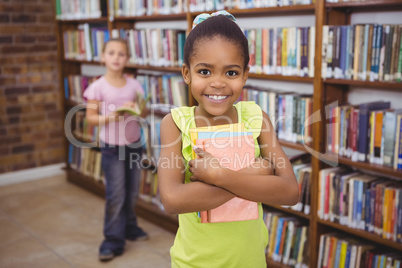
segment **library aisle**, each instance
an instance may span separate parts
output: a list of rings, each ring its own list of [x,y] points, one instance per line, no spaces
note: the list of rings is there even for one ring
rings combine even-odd
[[[174,239],[174,235],[155,225],[140,218],[139,225],[150,235],[150,240],[139,242],[127,241],[125,254],[116,258],[110,262],[102,263],[98,261],[98,248],[102,238],[104,199],[97,196],[71,183],[63,176],[58,176],[22,183],[0,187],[0,267],[5,268],[56,268],[72,267],[93,268],[103,267],[126,268],[170,267],[169,251]]]

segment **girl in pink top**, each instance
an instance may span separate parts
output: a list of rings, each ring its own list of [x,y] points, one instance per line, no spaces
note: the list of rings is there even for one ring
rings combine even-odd
[[[134,208],[139,194],[139,177],[141,153],[140,128],[139,118],[116,112],[116,108],[127,107],[133,108],[140,95],[144,95],[144,91],[138,81],[132,78],[127,77],[122,73],[129,58],[129,53],[126,41],[121,39],[110,39],[104,46],[101,58],[106,67],[106,74],[94,82],[86,89],[84,96],[88,99],[86,117],[89,124],[100,126],[100,147],[102,155],[102,168],[105,175],[106,185],[106,200],[104,224],[104,239],[99,250],[99,259],[105,262],[124,252],[125,239],[134,240],[143,240],[148,238],[147,234],[137,225],[137,220]],[[142,111],[141,117],[146,116],[146,111]]]

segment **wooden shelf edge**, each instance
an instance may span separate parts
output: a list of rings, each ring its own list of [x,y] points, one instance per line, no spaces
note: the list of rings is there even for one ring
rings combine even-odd
[[[306,12],[313,13],[315,9],[315,4],[309,4],[307,5],[292,5],[286,6],[264,7],[259,8],[239,9],[227,9],[228,12],[238,17],[242,16],[242,15],[246,16],[255,15],[261,15],[261,16],[270,14],[271,13],[279,13],[277,12],[286,13],[298,13],[302,12],[304,13]],[[216,11],[217,10],[211,10],[213,11],[191,12],[190,11],[190,16],[194,17],[202,13],[212,13]]]
[[[378,8],[378,5],[384,6],[388,6],[393,7],[402,6],[402,2],[399,0],[386,0],[382,1],[376,0],[355,1],[347,1],[334,3],[330,3],[326,2],[325,5],[326,8],[340,8],[361,7],[367,7]]]
[[[272,80],[288,81],[293,82],[313,83],[314,78],[309,77],[291,76],[275,75],[261,74],[253,73],[249,73],[249,78],[257,79]]]
[[[323,79],[323,83],[326,84],[341,85],[356,86],[372,88],[378,89],[376,88],[382,88],[400,90],[402,91],[402,82],[388,82],[372,81],[374,82],[368,81],[351,80],[347,79],[338,79],[331,78],[327,79]]]
[[[285,212],[293,215],[299,217],[309,220],[310,220],[310,215],[307,215],[302,212],[301,212],[280,206],[276,205],[272,205],[264,203],[262,204],[267,207],[268,207]]]
[[[164,14],[154,15],[134,16],[118,16],[114,17],[114,21],[118,22],[119,21],[159,21],[164,20],[162,21],[169,20],[177,20],[177,19],[181,20],[185,20],[187,15],[187,13],[180,13],[178,14]]]
[[[289,268],[292,267],[278,262],[276,262],[270,258],[266,254],[266,259],[267,267],[272,268]]]
[[[294,149],[302,151],[307,152],[307,149],[304,147],[306,146],[310,147],[312,145],[306,145],[298,143],[291,142],[283,140],[279,140],[280,145],[283,146]]]
[[[338,157],[333,155],[329,155],[326,159],[327,160],[335,163],[337,162],[341,164],[346,165],[365,170],[371,171],[376,173],[380,173],[383,176],[389,176],[398,179],[402,179],[402,170],[396,170],[390,167],[389,167],[382,165],[374,164],[366,162],[353,161],[350,159],[345,157],[339,156]]]
[[[173,72],[177,73],[180,72],[181,74],[181,67],[175,66],[159,66],[145,65],[129,64],[125,67],[127,68],[131,68],[143,70],[159,71],[166,72]]]
[[[346,232],[364,239],[372,241],[376,243],[381,244],[386,246],[397,250],[402,251],[402,244],[394,242],[395,241],[385,239],[375,234],[374,234],[364,231],[357,229],[351,228],[340,224],[327,221],[321,219],[317,219],[317,223],[327,226]]]
[[[99,18],[90,18],[76,19],[72,19],[60,20],[62,19],[55,20],[59,23],[65,24],[70,23],[90,23],[105,22],[105,24],[108,20],[107,17],[101,17]]]

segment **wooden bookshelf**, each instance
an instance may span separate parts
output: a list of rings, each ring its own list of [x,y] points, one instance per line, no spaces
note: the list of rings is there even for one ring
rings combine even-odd
[[[57,20],[58,23],[63,24],[75,24],[92,23],[107,23],[108,19],[105,17],[99,17],[101,18],[96,18],[78,19],[71,19],[61,20]]]
[[[294,149],[302,151],[307,152],[306,148],[304,144],[291,142],[283,140],[279,140],[280,145],[283,146]]]
[[[402,9],[402,2],[399,0],[364,0],[362,1],[345,1],[334,3],[325,3],[325,7],[327,8],[342,9],[348,9],[348,11],[360,11],[373,10],[377,11],[382,10],[388,10],[391,8],[398,8]]]
[[[249,73],[249,78],[259,79],[270,80],[288,81],[304,83],[312,83],[314,79],[310,77],[291,76],[275,75],[260,74],[254,73]]]
[[[348,92],[352,87],[362,87],[377,90],[402,92],[402,83],[388,82],[375,82],[338,79],[323,79],[321,74],[323,25],[346,25],[351,23],[351,13],[365,11],[375,12],[380,11],[402,11],[402,0],[374,0],[327,3],[323,0],[316,0],[315,4],[262,8],[227,10],[237,17],[245,18],[290,15],[313,15],[315,19],[314,77],[304,77],[260,74],[250,73],[249,78],[271,81],[284,81],[298,83],[309,83],[313,85],[313,112],[320,112],[323,119],[326,105],[337,100],[341,103],[345,103]],[[317,267],[318,252],[320,236],[328,230],[344,232],[368,241],[396,250],[402,251],[402,245],[370,233],[327,221],[319,219],[317,215],[318,201],[318,178],[319,171],[326,166],[319,158],[311,157],[312,171],[310,194],[311,196],[310,215],[279,206],[264,205],[300,218],[309,222],[309,267]],[[132,28],[138,22],[153,21],[157,22],[182,20],[190,31],[193,18],[203,12],[189,12],[180,14],[127,17],[104,17],[96,19],[68,20],[57,20],[56,25],[57,30],[60,88],[64,97],[63,77],[70,74],[79,74],[81,65],[85,64],[100,66],[99,62],[64,58],[63,41],[63,31],[70,29],[76,29],[78,25],[83,23],[102,24],[110,29],[117,28]],[[178,225],[177,218],[167,215],[156,206],[139,200],[137,207],[138,214],[175,233]],[[379,165],[362,162],[354,162],[346,157],[334,157],[339,164],[373,172],[398,179],[402,179],[402,171]],[[104,186],[93,179],[83,175],[70,168],[66,169],[68,180],[102,197],[104,196]],[[312,131],[313,140],[309,148],[317,152],[325,152],[325,122],[314,123]],[[169,67],[128,64],[127,69],[134,72],[140,70],[181,73],[181,67]],[[306,147],[302,144],[279,140],[280,145],[308,153]],[[65,99],[62,103],[66,111],[79,103]],[[288,267],[281,264],[267,258],[267,267]],[[157,111],[158,116],[164,116],[167,111]],[[194,99],[190,98],[190,105],[196,104]],[[69,163],[66,155],[65,163]],[[66,141],[66,148],[68,153],[68,145]]]
[[[376,243],[399,251],[402,251],[402,244],[394,242],[395,241],[385,239],[378,235],[350,227],[336,223],[319,219],[318,218],[318,223],[323,225],[328,226],[334,229],[342,231],[353,235]]]
[[[181,13],[179,14],[157,15],[137,16],[131,17],[133,16],[117,16],[113,18],[113,21],[119,22],[120,21],[134,22],[139,21],[160,21],[179,20],[185,20],[187,15],[187,13]]]
[[[242,9],[232,9],[226,10],[232,14],[236,17],[240,17],[261,16],[266,16],[272,14],[276,14],[280,13],[281,15],[288,14],[298,14],[296,15],[305,14],[313,14],[315,9],[315,4],[311,4],[307,5],[293,5],[287,6],[265,7],[260,8]],[[191,15],[193,17],[205,12],[192,12]],[[207,13],[212,13],[216,11],[207,11]]]
[[[263,205],[274,209],[277,210],[282,211],[289,214],[302,218],[307,219],[305,220],[310,220],[310,215],[308,215],[302,212],[294,210],[293,209],[280,206],[276,205],[266,204],[264,203]]]
[[[325,84],[332,85],[340,85],[349,86],[362,87],[374,89],[374,90],[379,89],[383,89],[401,91],[402,93],[402,83],[392,82],[383,82],[375,81],[373,82],[367,81],[351,80],[345,79],[327,79],[323,80],[324,85]]]

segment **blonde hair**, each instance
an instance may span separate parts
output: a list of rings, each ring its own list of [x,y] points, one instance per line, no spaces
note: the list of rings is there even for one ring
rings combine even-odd
[[[108,44],[112,42],[118,42],[124,44],[126,47],[127,56],[130,57],[130,53],[128,45],[127,40],[120,38],[114,38],[110,39],[103,44],[102,53],[104,53],[106,49],[107,45]]]

